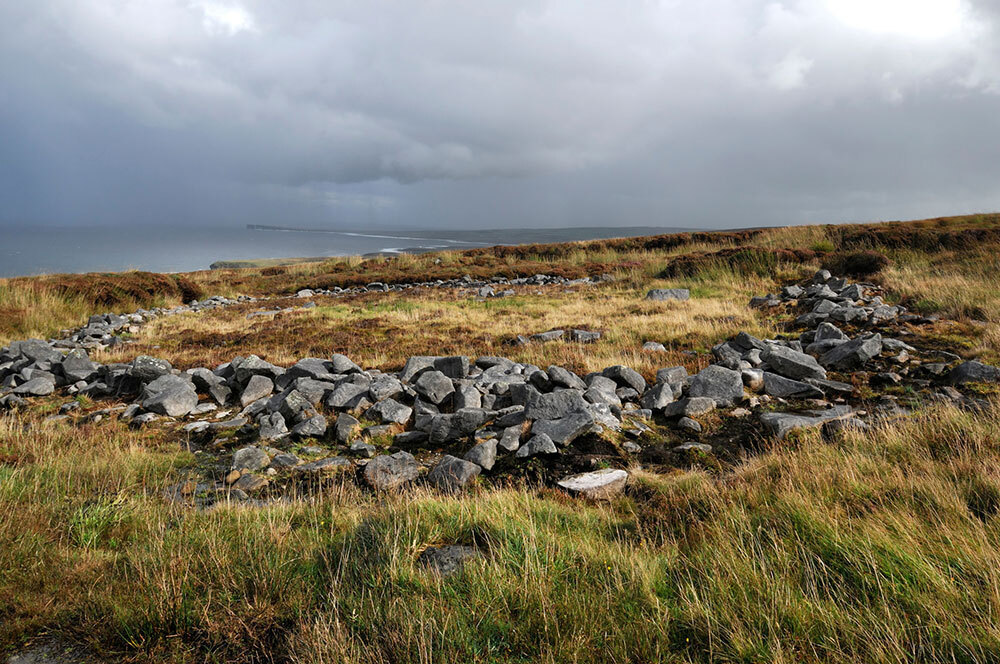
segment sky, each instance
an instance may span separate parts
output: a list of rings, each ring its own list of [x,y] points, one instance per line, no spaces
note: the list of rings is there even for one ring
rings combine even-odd
[[[1000,3],[995,0],[513,0],[472,2],[455,0],[13,0],[0,3],[0,225],[238,225],[256,223],[338,228],[397,226],[462,229],[585,226],[654,226],[706,228],[899,219],[1000,210]]]

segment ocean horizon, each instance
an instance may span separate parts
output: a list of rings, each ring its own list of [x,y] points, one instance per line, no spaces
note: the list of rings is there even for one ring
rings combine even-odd
[[[402,229],[342,230],[229,227],[189,227],[96,226],[92,227],[13,227],[0,230],[4,240],[0,246],[0,277],[28,276],[53,273],[114,272],[136,269],[155,272],[184,272],[209,269],[214,262],[307,257],[328,257],[459,249],[508,244],[569,241],[680,232],[685,229],[648,227],[582,227],[543,229],[502,229],[468,230]]]

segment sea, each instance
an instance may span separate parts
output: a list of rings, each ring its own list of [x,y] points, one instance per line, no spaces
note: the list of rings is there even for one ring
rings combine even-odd
[[[55,273],[112,272],[136,269],[157,272],[183,272],[208,269],[215,262],[302,257],[325,257],[415,252],[532,243],[557,242],[682,232],[686,229],[663,227],[590,227],[527,229],[447,230],[422,229],[356,230],[295,229],[236,227],[186,227],[103,226],[99,227],[24,227],[0,228],[0,277],[22,276]]]

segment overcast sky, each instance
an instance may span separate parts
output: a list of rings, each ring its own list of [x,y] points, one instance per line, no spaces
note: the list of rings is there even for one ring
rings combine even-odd
[[[0,224],[278,223],[345,227],[376,223],[436,227],[639,225],[717,228],[790,223],[909,218],[1000,209],[1000,3],[995,0],[607,0],[385,1],[375,0],[10,0],[0,3]]]

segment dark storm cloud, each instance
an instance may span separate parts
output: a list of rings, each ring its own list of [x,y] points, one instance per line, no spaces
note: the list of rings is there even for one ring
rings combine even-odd
[[[738,0],[583,2],[349,2],[234,0],[37,0],[0,5],[0,223],[382,223],[462,226],[649,225],[722,227],[774,223],[910,217],[1000,208],[1000,54],[997,11],[990,3],[953,0],[809,0],[778,2]]]

